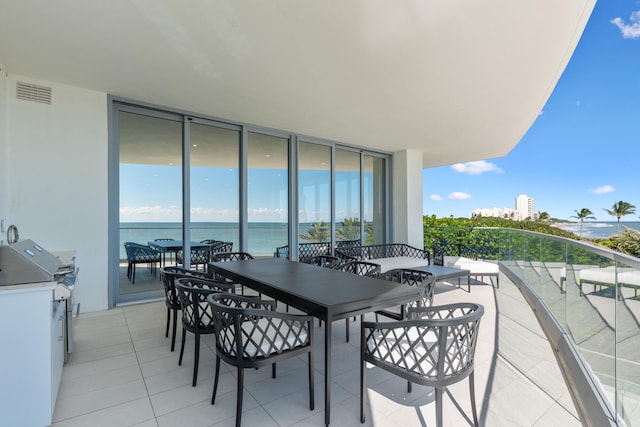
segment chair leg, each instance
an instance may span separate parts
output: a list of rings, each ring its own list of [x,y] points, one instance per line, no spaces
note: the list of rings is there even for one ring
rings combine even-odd
[[[366,368],[366,364],[363,358],[364,339],[361,338],[362,345],[361,343],[360,365],[360,419],[361,423],[365,423],[365,413],[364,411],[365,403],[366,377],[365,376]]]
[[[170,322],[171,314],[171,310],[168,306],[167,308],[167,315],[166,328],[165,337],[168,337],[169,335]]]
[[[272,363],[272,378],[275,379],[276,377],[276,363]]]
[[[200,339],[200,334],[196,332],[195,337],[195,347],[194,362],[193,377],[192,386],[195,387],[197,383],[198,370],[199,364]]]
[[[411,381],[407,381],[407,392],[410,393],[412,392],[412,385]]]
[[[172,335],[171,350],[173,353],[175,346],[176,333],[177,323],[177,314],[178,310],[174,308],[173,312],[173,316]]]
[[[474,426],[477,427],[479,426],[476,406],[475,391],[474,378],[474,374],[473,370],[469,376],[469,378],[470,396],[471,400],[472,411],[474,423]]]
[[[237,394],[236,417],[236,427],[241,427],[242,402],[243,398],[243,388],[244,368],[238,368],[237,377]]]
[[[135,278],[136,268],[136,264],[134,264],[136,263],[132,264],[132,284],[135,284]]]
[[[216,354],[216,362],[215,373],[214,384],[211,402],[212,406],[215,402],[215,400],[217,391],[218,383],[220,368],[220,359]]]
[[[180,352],[179,361],[179,366],[181,366],[183,357],[185,342],[186,336],[186,332],[184,327],[183,326],[182,333],[181,348]]]
[[[314,389],[314,364],[313,351],[309,352],[308,360],[309,388],[310,408],[313,412],[315,406]]]
[[[443,396],[443,392],[442,388],[436,386],[435,390],[436,412],[436,425],[437,427],[441,427],[443,426],[442,403]]]
[[[349,332],[349,318],[347,318],[345,319],[346,325],[346,342],[349,342],[350,335]]]

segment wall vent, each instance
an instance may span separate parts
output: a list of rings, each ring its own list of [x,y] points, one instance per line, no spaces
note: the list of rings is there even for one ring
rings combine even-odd
[[[21,82],[17,82],[16,89],[17,99],[47,104],[51,104],[52,89],[49,87],[41,86],[33,84]]]

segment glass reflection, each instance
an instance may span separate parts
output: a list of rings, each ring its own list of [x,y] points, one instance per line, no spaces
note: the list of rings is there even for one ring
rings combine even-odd
[[[248,181],[247,186],[248,216],[248,252],[255,256],[272,256],[276,247],[288,244],[288,139],[279,137],[249,132],[248,137]]]

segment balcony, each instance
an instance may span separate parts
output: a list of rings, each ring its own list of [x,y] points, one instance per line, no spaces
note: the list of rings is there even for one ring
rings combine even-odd
[[[634,288],[582,282],[581,293],[579,272],[613,263],[616,269],[640,268],[636,260],[588,245],[544,235],[508,230],[465,230],[494,249],[486,254],[501,263],[500,288],[491,287],[490,279],[472,280],[471,293],[453,283],[438,283],[435,304],[463,301],[479,302],[485,306],[476,356],[476,393],[481,425],[602,425],[600,416],[610,425],[638,425],[637,365],[630,356],[638,337],[638,302]],[[165,308],[162,302],[152,302],[81,315],[78,319],[76,349],[65,368],[54,416],[54,425],[83,425],[106,422],[110,425],[230,425],[234,420],[236,390],[234,372],[224,368],[216,405],[210,405],[215,347],[209,336],[203,340],[198,386],[190,386],[193,360],[192,337],[187,338],[185,362],[178,367],[178,352],[169,352],[170,339],[164,337]],[[305,359],[279,363],[277,379],[271,379],[268,368],[246,372],[243,425],[323,425],[322,381],[316,381],[316,409],[310,412],[306,401]],[[382,426],[435,425],[434,390],[416,385],[408,394],[404,381],[372,367],[368,377],[367,425]],[[359,324],[351,322],[351,341],[346,343],[341,320],[334,325],[332,425],[358,426],[358,345]],[[467,384],[465,380],[451,387],[444,400],[444,425],[471,425]],[[323,334],[317,334],[316,378],[323,378]],[[565,346],[570,340],[579,343],[574,347]],[[565,384],[575,384],[579,390],[571,389]],[[568,357],[573,353],[578,366]],[[554,315],[545,319],[544,311]],[[556,259],[560,253],[564,261]]]

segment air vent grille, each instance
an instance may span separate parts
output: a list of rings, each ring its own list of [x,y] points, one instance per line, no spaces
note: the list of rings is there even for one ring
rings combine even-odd
[[[16,91],[17,95],[17,99],[47,104],[51,104],[52,89],[51,88],[28,83],[21,82],[17,82]]]

